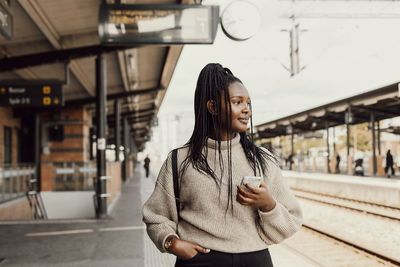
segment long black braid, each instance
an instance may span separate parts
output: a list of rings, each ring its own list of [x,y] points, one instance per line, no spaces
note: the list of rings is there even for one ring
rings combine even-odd
[[[195,123],[193,133],[189,140],[184,146],[189,148],[187,157],[183,162],[180,169],[180,178],[183,174],[190,163],[198,171],[211,176],[215,181],[217,186],[221,189],[224,167],[221,150],[221,136],[222,116],[225,116],[228,133],[232,133],[231,109],[231,105],[228,86],[236,81],[242,83],[240,79],[234,76],[230,70],[217,63],[210,63],[203,68],[199,75],[195,92],[195,99],[194,103],[195,113]],[[265,173],[267,169],[266,159],[270,159],[276,161],[275,157],[256,146],[249,139],[246,133],[244,132],[240,134],[240,142],[245,152],[247,160],[254,170],[254,173],[261,168],[262,173]],[[214,153],[218,153],[219,163],[219,167],[221,171],[221,177],[217,177],[213,169],[207,161],[208,150],[207,141],[210,133],[215,133],[217,144],[217,148]],[[228,182],[229,186],[228,191],[228,203],[233,207],[232,159],[231,148],[231,139],[228,142]],[[206,107],[209,100],[214,104],[215,114],[211,114]],[[222,111],[221,104],[223,98],[225,101],[226,110],[225,114],[221,114]]]

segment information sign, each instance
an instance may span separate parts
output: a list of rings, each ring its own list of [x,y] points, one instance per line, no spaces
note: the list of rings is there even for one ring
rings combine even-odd
[[[62,82],[53,80],[49,81],[43,80],[33,80],[29,81],[25,80],[26,81],[0,81],[0,106],[23,107],[39,107],[62,106],[64,105],[63,93],[62,88]]]
[[[8,5],[4,0],[0,0],[0,34],[4,36],[8,40],[12,39],[13,35],[13,17],[10,11],[9,10]]]
[[[187,5],[134,5],[118,4],[106,5],[102,4],[100,8],[99,19],[99,35],[100,39],[103,44],[123,45],[142,44],[212,44],[215,38],[219,21],[219,6]]]

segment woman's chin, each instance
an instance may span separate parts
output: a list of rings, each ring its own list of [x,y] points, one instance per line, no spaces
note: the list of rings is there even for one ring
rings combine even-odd
[[[241,133],[246,132],[247,131],[247,127],[239,127],[241,128],[236,128],[238,129],[234,132]]]

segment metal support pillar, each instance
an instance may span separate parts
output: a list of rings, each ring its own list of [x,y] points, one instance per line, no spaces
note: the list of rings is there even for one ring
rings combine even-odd
[[[121,119],[120,116],[120,101],[117,99],[114,104],[115,124],[115,135],[114,133],[115,141],[115,153],[116,153],[115,157],[115,161],[118,162],[120,161],[119,156],[121,143],[120,124]]]
[[[381,153],[381,142],[380,138],[381,140],[380,135],[380,121],[377,121],[377,136],[378,150],[378,154],[380,157]]]
[[[124,156],[123,177],[123,181],[125,181],[128,179],[129,173],[129,155],[130,149],[129,140],[129,136],[128,121],[126,117],[124,117],[123,124],[123,131],[124,137],[123,135],[124,147]]]
[[[327,140],[326,138],[327,142],[327,167],[328,173],[331,173],[330,164],[330,155],[329,140],[329,124],[330,123],[326,122],[326,126]]]
[[[373,165],[373,175],[376,175],[377,171],[377,166],[376,149],[375,131],[375,113],[373,112],[371,112],[371,122],[372,140],[372,147]]]
[[[294,131],[292,131],[291,136],[291,153],[289,165],[289,170],[292,170],[292,163],[294,159]]]
[[[350,123],[352,119],[351,108],[351,107],[349,104],[348,107],[347,114],[345,119],[346,127],[346,137],[347,155],[347,159],[349,158],[350,154]]]
[[[35,142],[34,147],[35,151],[34,153],[35,165],[36,171],[35,169],[36,181],[36,186],[35,190],[38,192],[42,191],[41,190],[41,168],[40,149],[40,118],[39,114],[36,114],[35,117]]]
[[[106,87],[106,63],[105,59],[103,55],[99,55],[96,59],[96,99],[97,97],[96,106],[97,128],[97,176],[96,193],[97,207],[96,214],[98,218],[104,218],[107,214],[107,199],[108,195],[106,191],[106,178],[107,180],[106,171],[106,125],[107,122],[106,117],[107,98]]]
[[[333,152],[335,156],[336,149],[335,136],[335,127],[333,127]]]

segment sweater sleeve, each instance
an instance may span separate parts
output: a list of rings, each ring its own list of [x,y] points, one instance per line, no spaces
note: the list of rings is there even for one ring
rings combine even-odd
[[[172,166],[171,153],[162,166],[157,179],[154,190],[150,197],[146,202],[143,207],[142,213],[143,217],[143,221],[146,225],[146,229],[149,236],[158,249],[162,252],[166,252],[164,245],[167,237],[171,235],[178,237],[176,230],[178,220],[173,185]]]
[[[286,183],[278,166],[271,162],[269,170],[268,169],[269,174],[265,180],[268,190],[276,202],[276,206],[271,210],[267,212],[258,211],[259,218],[260,236],[267,244],[276,244],[291,236],[299,230],[302,224],[302,214],[301,207]]]

